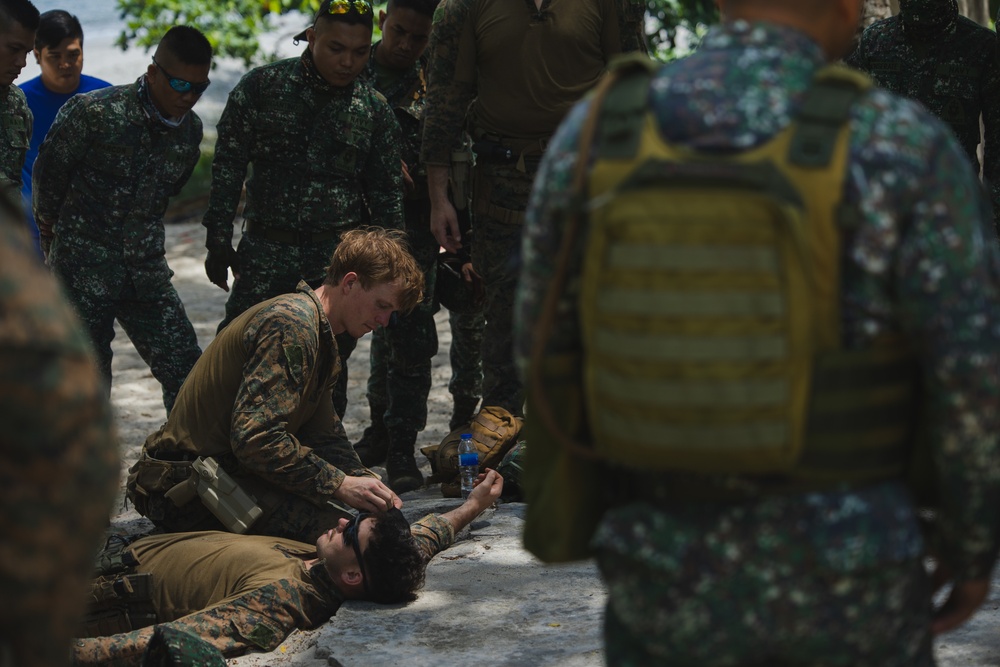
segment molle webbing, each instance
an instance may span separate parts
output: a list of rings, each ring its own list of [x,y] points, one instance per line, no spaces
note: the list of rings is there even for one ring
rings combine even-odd
[[[649,76],[626,74],[602,107],[596,161],[590,176],[591,231],[585,257],[581,293],[587,410],[598,456],[639,469],[676,469],[717,474],[779,474],[818,482],[861,481],[901,475],[914,397],[913,365],[907,353],[889,345],[859,352],[840,349],[840,201],[847,164],[850,108],[870,85],[863,76],[832,66],[820,71],[795,121],[765,145],[736,155],[710,156],[664,143],[647,105]]]

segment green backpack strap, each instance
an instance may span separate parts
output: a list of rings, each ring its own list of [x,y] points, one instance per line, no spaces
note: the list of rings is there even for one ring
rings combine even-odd
[[[649,95],[649,84],[659,65],[642,54],[630,53],[616,58],[611,62],[609,75],[614,81],[599,110],[600,120],[596,132],[596,142],[600,147],[601,157],[609,159],[627,159],[636,154],[643,129],[643,120],[646,114]]]
[[[819,70],[815,75],[813,84],[807,93],[796,119],[798,125],[789,150],[789,162],[794,165],[809,168],[824,168],[829,165],[839,135],[850,116],[851,110],[856,101],[872,87],[872,81],[865,75],[841,65],[830,65]]]

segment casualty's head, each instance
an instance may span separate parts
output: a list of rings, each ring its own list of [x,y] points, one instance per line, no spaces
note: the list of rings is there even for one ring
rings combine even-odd
[[[390,69],[403,71],[411,69],[423,54],[428,44],[432,26],[433,13],[441,0],[389,0],[385,9],[379,11],[379,26],[382,33],[382,39],[375,53],[376,62],[381,65]]]
[[[380,326],[387,326],[394,311],[409,312],[421,301],[424,287],[423,275],[408,248],[404,231],[371,227],[348,231],[343,234],[329,265],[322,289],[330,304],[326,313],[334,333],[347,332],[356,339]]]
[[[27,63],[27,56],[33,49],[36,31],[39,25],[39,11],[29,0],[0,0],[0,87],[6,87],[13,83]]]
[[[846,56],[853,46],[863,12],[864,0],[715,0],[725,21],[745,20],[749,22],[769,22],[797,29],[813,38],[819,45],[830,62]]]
[[[190,111],[208,87],[212,56],[212,48],[206,37],[197,29],[187,26],[175,26],[166,33],[158,45],[146,72],[146,79],[150,96],[158,111],[167,119],[181,119]]]
[[[336,526],[320,536],[316,544],[318,557],[323,560],[323,567],[342,594],[351,599],[365,599],[383,603],[407,602],[416,599],[416,592],[423,584],[426,565],[425,559],[410,531],[409,524],[398,508],[376,514],[360,513],[350,520],[342,518]]]
[[[311,26],[294,38],[298,41],[304,39],[308,41],[308,48],[317,71],[328,84],[335,87],[346,87],[351,85],[365,68],[370,55],[373,23],[373,8],[368,0],[323,0]]]
[[[54,93],[65,94],[73,93],[79,88],[84,60],[83,55],[83,45],[84,39],[82,27],[77,17],[64,10],[50,10],[41,14],[39,26],[34,39],[34,56],[41,69],[41,80],[45,88]]]

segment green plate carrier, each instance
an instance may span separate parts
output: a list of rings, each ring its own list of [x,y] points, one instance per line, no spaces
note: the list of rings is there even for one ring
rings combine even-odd
[[[699,153],[664,142],[647,104],[650,69],[633,65],[624,72],[602,105],[588,187],[590,230],[586,246],[581,292],[585,401],[593,447],[598,458],[640,470],[674,470],[724,474],[777,474],[823,486],[830,483],[859,483],[903,475],[914,420],[915,366],[908,351],[893,339],[866,350],[842,349],[840,325],[841,199],[848,156],[850,107],[872,85],[866,77],[838,65],[820,69],[795,121],[765,145],[737,154],[721,156]]]

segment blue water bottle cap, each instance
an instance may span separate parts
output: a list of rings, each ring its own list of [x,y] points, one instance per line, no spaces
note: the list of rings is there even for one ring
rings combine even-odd
[[[471,433],[462,433],[460,437],[462,439],[471,439],[472,437]]]

